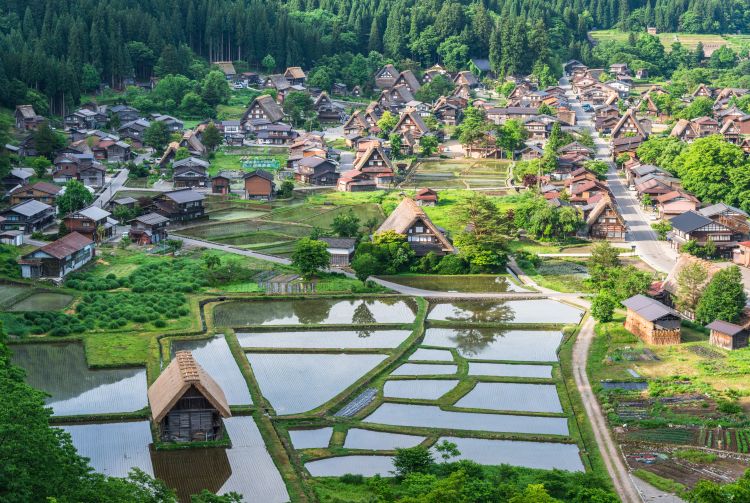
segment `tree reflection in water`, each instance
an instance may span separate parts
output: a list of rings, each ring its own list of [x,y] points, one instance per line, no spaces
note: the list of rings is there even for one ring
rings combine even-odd
[[[298,300],[292,301],[292,309],[301,324],[320,324],[327,320],[334,303],[328,300],[318,299],[312,300]]]
[[[362,301],[355,309],[352,316],[352,323],[356,325],[371,325],[377,322],[368,305],[368,301]],[[361,328],[357,330],[358,337],[363,338],[369,337],[373,334],[373,330],[365,328]]]
[[[503,323],[512,322],[515,317],[515,313],[509,304],[500,302],[484,302],[458,301],[451,304],[456,316],[446,318],[450,321],[459,321],[472,323]],[[465,328],[454,328],[454,335],[449,338],[462,355],[469,356],[475,356],[499,338],[504,337],[507,330],[494,328],[490,329],[465,327]]]

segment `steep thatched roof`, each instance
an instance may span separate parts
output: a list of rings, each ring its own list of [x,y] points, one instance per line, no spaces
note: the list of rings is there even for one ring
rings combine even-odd
[[[439,241],[444,251],[451,253],[455,251],[453,245],[443,233],[429,218],[421,207],[417,205],[415,201],[410,198],[405,197],[396,208],[386,219],[377,230],[376,233],[381,233],[391,230],[399,234],[405,235],[418,219],[435,235]]]

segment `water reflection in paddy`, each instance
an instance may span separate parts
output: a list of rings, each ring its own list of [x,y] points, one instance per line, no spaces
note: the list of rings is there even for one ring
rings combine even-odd
[[[279,332],[248,332],[236,334],[241,346],[245,348],[345,348],[395,348],[405,340],[411,333],[407,330],[381,330],[364,329],[360,330]]]
[[[433,349],[419,348],[409,357],[409,361],[453,361],[453,356],[450,351]]]
[[[354,449],[377,450],[393,450],[397,448],[404,448],[413,447],[425,440],[425,437],[360,429],[353,428],[348,430],[343,448]]]
[[[356,381],[385,359],[387,355],[377,354],[282,354],[248,353],[247,356],[262,393],[274,408],[277,414],[292,414],[311,410],[323,404],[334,397]]]
[[[436,406],[385,403],[364,419],[365,422],[389,425],[436,428],[448,429],[479,430],[508,433],[549,434],[554,435],[568,435],[567,418],[492,414],[464,412],[451,412],[442,410]]]
[[[333,427],[329,427],[325,428],[296,430],[289,430],[289,434],[293,445],[295,449],[318,448],[327,448],[333,431]]]
[[[390,476],[394,469],[391,456],[351,455],[353,456],[342,456],[313,461],[306,463],[305,466],[313,477],[337,477],[349,473],[360,474],[366,477],[371,477],[376,475],[380,475],[385,477]]]
[[[456,459],[468,459],[481,464],[490,465],[508,464],[537,469],[556,469],[572,471],[585,471],[580,458],[577,445],[573,444],[480,439],[451,437],[439,438],[438,443],[444,440],[455,443],[461,455]]]
[[[181,341],[172,341],[172,348],[173,353],[179,350],[186,350],[191,351],[195,359],[204,369],[221,387],[230,405],[246,405],[252,403],[246,380],[239,369],[223,334],[220,334],[207,340]]]
[[[458,380],[428,379],[423,379],[413,380],[389,380],[385,382],[383,390],[383,396],[391,398],[398,398],[436,400],[446,393],[454,388],[458,384]]]
[[[74,445],[80,455],[91,459],[90,463],[96,472],[116,477],[126,477],[131,469],[136,467],[151,475],[153,471],[148,447],[152,440],[150,425],[148,421],[61,426],[61,428],[70,434]]]
[[[557,331],[511,330],[467,327],[465,328],[429,328],[426,332],[424,341],[425,345],[457,348],[460,354],[465,357],[471,359],[517,361],[557,361],[556,351],[562,339],[562,333]]]
[[[471,300],[467,301],[439,302],[431,306],[428,319],[432,320],[453,321],[508,323],[578,323],[583,313],[581,310],[550,299],[534,299],[530,300],[486,301]]]
[[[215,323],[220,326],[240,327],[250,325],[341,324],[404,323],[410,323],[414,321],[416,306],[414,299],[381,298],[379,299],[349,299],[345,300],[327,299],[271,300],[248,302],[235,301],[222,303],[216,306],[214,313]]]
[[[503,383],[489,383],[479,382],[475,388],[457,402],[455,407],[499,410],[504,411],[516,411],[562,413],[563,411],[557,392],[556,386],[551,384]]]
[[[400,376],[433,375],[444,375],[455,374],[457,371],[457,366],[454,364],[439,364],[405,363],[398,367],[391,375]]]
[[[469,362],[469,375],[474,376],[489,376],[512,377],[541,378],[552,378],[552,365],[546,365],[503,364],[479,362]]]
[[[129,412],[140,410],[147,406],[147,392],[146,370],[141,368],[108,369],[92,370],[88,368],[83,348],[80,343],[40,344],[11,345],[12,361],[26,370],[26,381],[33,387],[44,391],[51,395],[45,400],[46,404],[52,407],[54,415],[59,416]]]

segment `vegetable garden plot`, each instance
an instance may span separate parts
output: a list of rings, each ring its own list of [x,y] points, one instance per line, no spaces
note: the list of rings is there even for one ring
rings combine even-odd
[[[372,477],[376,475],[380,475],[384,477],[392,476],[391,472],[394,471],[392,456],[363,455],[354,455],[350,456],[341,456],[312,461],[305,464],[306,468],[313,477],[338,477],[348,473],[355,474],[360,474],[366,477]]]
[[[434,375],[451,375],[457,373],[457,366],[453,364],[439,364],[405,363],[398,367],[391,375],[398,376]]]
[[[544,434],[555,435],[569,435],[567,418],[514,415],[443,411],[436,406],[384,403],[362,421],[387,425],[450,429],[474,430],[509,433]]]
[[[277,414],[293,414],[311,410],[322,405],[353,384],[388,356],[380,354],[288,354],[248,353],[247,357],[257,380],[262,394],[273,406]]]
[[[236,301],[221,303],[214,310],[214,318],[216,326],[237,327],[252,325],[339,324],[407,323],[413,323],[417,309],[416,304],[412,299],[383,298],[379,299],[352,299],[342,300],[322,299],[268,300],[246,302]]]
[[[425,437],[368,430],[352,428],[348,430],[343,448],[354,449],[379,450],[394,450],[397,448],[407,448],[416,446],[425,440]]]
[[[577,444],[516,441],[466,438],[447,437],[438,439],[438,444],[444,440],[455,443],[461,455],[454,459],[468,459],[480,464],[489,465],[495,465],[506,464],[530,468],[551,470],[556,469],[572,471],[584,471]]]
[[[469,362],[469,375],[474,376],[484,376],[516,377],[537,378],[552,378],[552,365],[546,365],[503,364],[476,362]]]
[[[116,477],[126,477],[132,468],[138,468],[153,476],[152,462],[149,453],[149,445],[152,441],[150,426],[148,421],[129,422],[62,426],[61,428],[71,435],[72,441],[79,454],[90,459],[90,463],[94,470],[103,474]]]
[[[465,301],[439,302],[431,306],[428,316],[428,320],[451,321],[459,321],[493,323],[535,323],[544,324],[548,323],[577,324],[580,320],[583,314],[581,310],[550,299],[535,299],[531,300],[483,301]]]
[[[557,392],[556,386],[552,384],[500,383],[487,383],[481,382],[476,384],[475,388],[457,402],[456,407],[513,411],[562,413],[563,411]]]
[[[39,292],[31,295],[12,305],[8,310],[21,312],[32,311],[56,311],[65,308],[74,298],[70,295],[52,292]]]
[[[186,341],[172,341],[172,349],[173,353],[179,350],[187,350],[191,351],[195,359],[204,369],[221,387],[230,405],[243,405],[252,404],[252,400],[249,392],[247,383],[234,358],[223,334],[220,334],[208,340]]]
[[[285,484],[266,447],[263,439],[252,417],[248,416],[240,416],[224,419],[224,423],[232,442],[232,448],[226,451],[231,468],[231,474],[219,491],[219,495],[231,492],[238,492],[244,497],[245,501],[254,501],[266,503],[281,503],[289,501],[289,497]]]
[[[295,449],[318,448],[327,448],[329,444],[333,428],[329,427],[325,428],[296,430],[289,430],[289,434],[293,445]]]
[[[383,390],[384,397],[389,398],[423,399],[428,400],[436,400],[451,390],[460,382],[456,380],[441,380],[436,379],[428,380],[422,379],[420,380],[390,380],[385,382]]]
[[[12,360],[26,371],[26,381],[33,387],[44,391],[51,395],[44,402],[53,409],[54,416],[65,416],[133,412],[148,406],[146,370],[142,368],[104,369],[93,370],[88,368],[83,348],[80,343],[51,344],[24,344],[11,346]]]
[[[423,344],[429,346],[457,348],[460,355],[468,359],[510,361],[549,362],[557,361],[557,349],[562,340],[562,333],[558,331],[510,330],[483,328],[476,329],[468,327],[462,328],[428,328],[424,339]]]
[[[453,356],[450,351],[444,350],[422,348],[418,348],[409,358],[410,361],[448,361],[453,362]]]
[[[236,334],[240,345],[244,348],[349,348],[395,348],[410,336],[411,331],[405,330],[378,330],[333,330],[311,331],[281,332],[245,332]]]

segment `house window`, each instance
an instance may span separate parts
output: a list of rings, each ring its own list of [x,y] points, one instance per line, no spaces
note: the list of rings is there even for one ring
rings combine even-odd
[[[416,226],[415,231],[417,233],[423,233],[424,231],[424,227],[422,226]]]

